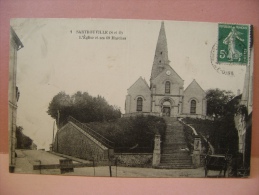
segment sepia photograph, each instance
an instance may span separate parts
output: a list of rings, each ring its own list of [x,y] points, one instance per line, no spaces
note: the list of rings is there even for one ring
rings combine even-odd
[[[9,172],[14,174],[73,175],[93,177],[189,178],[247,178],[250,174],[253,97],[253,26],[249,24],[238,24],[157,20],[95,19],[53,19],[15,18],[10,21],[10,47],[8,100],[9,122]]]

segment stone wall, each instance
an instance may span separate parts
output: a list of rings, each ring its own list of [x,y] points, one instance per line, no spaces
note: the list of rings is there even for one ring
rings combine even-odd
[[[117,159],[118,166],[122,166],[139,167],[152,167],[152,162],[153,154],[151,153],[135,153],[137,154],[131,153],[124,153],[118,154],[119,153],[115,154],[115,156]]]
[[[8,99],[8,111],[9,115],[8,116],[8,125],[9,145],[9,162],[10,172],[13,172],[13,170],[15,163],[15,155],[16,141],[17,143],[16,136],[16,119],[17,113],[18,89],[16,85],[17,71],[17,51],[23,47],[23,45],[13,29],[11,27],[10,32],[10,37],[9,58],[9,68]]]
[[[71,122],[69,122],[63,127],[59,130],[55,137],[54,150],[55,152],[75,157],[79,158],[84,159],[90,160],[94,158],[96,161],[100,161],[108,159],[108,149],[99,142],[93,138],[84,131]]]

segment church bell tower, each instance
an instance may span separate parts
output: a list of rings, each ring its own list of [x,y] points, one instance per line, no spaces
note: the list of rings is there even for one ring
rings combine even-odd
[[[170,61],[168,59],[168,52],[166,35],[165,31],[164,22],[163,23],[162,21],[157,43],[156,48],[153,64],[150,81],[151,83],[151,88],[152,86],[152,80],[158,76],[165,68],[165,67],[169,65]]]

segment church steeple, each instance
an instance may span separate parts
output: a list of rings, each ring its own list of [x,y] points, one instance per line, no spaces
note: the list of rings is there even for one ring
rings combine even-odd
[[[160,30],[156,47],[155,55],[152,69],[151,76],[150,80],[154,79],[159,73],[163,71],[166,66],[169,65],[168,55],[167,42],[166,35],[165,31],[164,22],[162,21]]]

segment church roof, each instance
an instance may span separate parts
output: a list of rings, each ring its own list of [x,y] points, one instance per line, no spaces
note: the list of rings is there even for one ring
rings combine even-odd
[[[170,78],[174,81],[172,82],[184,82],[184,81],[177,73],[170,65],[167,65],[164,70],[157,75],[158,76],[154,78],[154,79],[150,82],[154,84],[159,80],[160,80],[161,77],[166,78]],[[169,69],[171,71],[171,75],[169,76],[166,75],[166,73]]]
[[[199,88],[205,93],[205,92],[195,79],[193,79],[193,80],[184,91],[185,92],[191,87],[195,86],[195,85]]]
[[[129,90],[136,85],[138,85],[136,84],[140,82],[144,83],[145,86],[150,90],[148,85],[146,81],[146,80],[141,77],[138,77],[140,78],[136,80],[128,89]]]
[[[183,81],[184,81],[174,69],[169,65],[168,66],[179,78]]]

